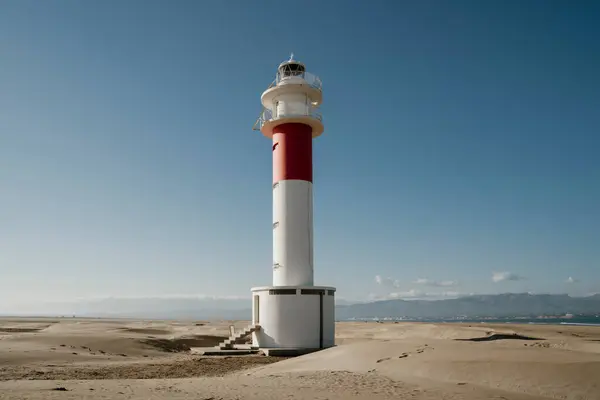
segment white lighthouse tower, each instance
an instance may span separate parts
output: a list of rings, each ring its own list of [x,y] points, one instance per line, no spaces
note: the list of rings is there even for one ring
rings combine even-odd
[[[316,349],[331,347],[335,342],[335,287],[314,286],[313,275],[313,209],[312,140],[323,133],[324,128],[319,108],[322,102],[322,85],[319,78],[307,72],[304,64],[294,60],[292,55],[289,60],[279,65],[275,79],[261,96],[263,111],[253,128],[272,140],[273,167],[273,281],[271,286],[253,288],[252,325],[260,327],[253,332],[253,346],[263,348]]]

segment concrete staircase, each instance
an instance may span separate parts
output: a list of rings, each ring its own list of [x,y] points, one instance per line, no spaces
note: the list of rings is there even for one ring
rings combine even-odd
[[[217,346],[215,346],[221,350],[231,350],[235,349],[235,345],[238,344],[249,335],[256,331],[260,329],[260,325],[256,324],[248,326],[242,330],[235,333],[232,326],[230,329],[231,334],[229,338]]]

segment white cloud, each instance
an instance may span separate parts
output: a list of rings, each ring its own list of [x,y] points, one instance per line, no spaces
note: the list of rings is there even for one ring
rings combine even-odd
[[[428,279],[422,278],[418,278],[417,280],[412,283],[426,286],[437,287],[450,287],[455,286],[459,283],[454,280],[436,281]],[[401,287],[401,281],[388,277],[383,277],[380,275],[375,275],[375,282],[380,285],[386,287],[393,288],[397,288]]]
[[[435,281],[424,278],[418,278],[414,283],[422,285],[430,286],[435,287],[448,287],[455,286],[459,283],[458,282],[453,280],[439,281]]]
[[[386,289],[390,293],[382,294],[372,294],[368,296],[370,300],[404,299],[429,299],[454,298],[459,297],[464,294],[454,291],[434,292],[430,292],[417,288],[413,288],[406,290],[397,290],[401,288],[401,281],[388,277],[384,277],[380,275],[375,275],[375,281],[376,283]],[[452,280],[438,281],[422,278],[418,278],[414,283],[419,285],[431,287],[437,287],[442,288],[456,286],[459,282]]]
[[[400,286],[400,282],[389,277],[383,277],[379,275],[375,275],[375,282],[380,285],[387,287],[393,287],[397,288]]]
[[[570,284],[579,282],[578,280],[573,278],[574,277],[568,277],[568,279],[564,282],[569,283],[570,283]]]
[[[375,294],[370,294],[369,297],[370,300],[388,300],[393,299],[416,300],[427,300],[450,299],[468,295],[468,294],[458,292],[454,291],[438,292],[426,292],[416,289],[410,289],[412,290],[405,291],[393,292],[385,295]]]
[[[367,297],[369,301],[371,301],[382,300],[384,297],[382,295],[374,293],[370,293]]]
[[[421,297],[425,294],[424,293],[418,290],[412,289],[408,291],[390,293],[388,296],[390,298],[410,298]]]
[[[493,282],[512,281],[516,281],[525,279],[525,278],[521,276],[511,272],[493,272],[492,277]]]

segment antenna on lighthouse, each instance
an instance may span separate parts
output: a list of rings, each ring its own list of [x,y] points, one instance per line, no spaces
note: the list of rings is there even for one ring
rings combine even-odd
[[[293,51],[290,56],[290,57],[289,61],[293,61],[294,55]]]

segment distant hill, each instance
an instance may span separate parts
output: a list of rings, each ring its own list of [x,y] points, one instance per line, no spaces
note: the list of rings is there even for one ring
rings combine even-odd
[[[534,317],[542,315],[587,314],[600,314],[600,294],[587,297],[571,297],[567,295],[531,294],[500,294],[496,295],[477,295],[445,300],[390,300],[351,304],[341,300],[336,304],[336,319],[387,317],[426,318],[449,318],[461,316],[476,317]],[[208,319],[247,320],[251,318],[251,299],[189,298],[108,298],[106,299],[49,304],[15,312],[0,309],[0,314],[9,315],[39,315],[93,317],[109,317],[163,319]]]
[[[92,301],[77,303],[73,314],[81,316],[108,317],[123,317],[157,319],[202,319],[206,320],[223,319],[229,320],[250,319],[251,315],[251,298],[245,299],[177,298],[137,298],[133,299],[111,298],[97,301]]]
[[[430,301],[422,300],[389,300],[349,305],[341,305],[336,308],[336,319],[384,317],[431,318],[447,318],[460,316],[479,317],[531,317],[543,315],[562,315],[567,313],[580,314],[600,314],[600,294],[586,297],[571,297],[567,295],[535,294],[526,294],[476,295],[452,299]]]
[[[64,316],[95,317],[106,318],[136,318],[159,319],[249,319],[251,315],[251,299],[234,299],[202,297],[160,298],[161,297],[127,298],[112,297],[100,299],[36,304],[26,307],[21,307],[16,310],[6,310],[0,309],[0,315],[11,315]]]

